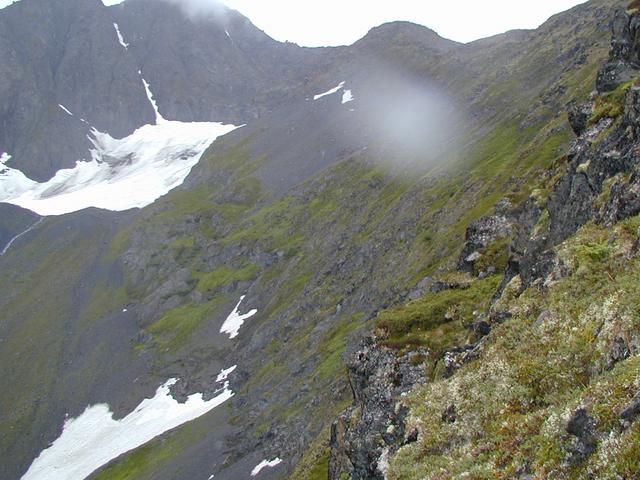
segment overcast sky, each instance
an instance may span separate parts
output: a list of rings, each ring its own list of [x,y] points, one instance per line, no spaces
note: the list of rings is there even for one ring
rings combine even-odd
[[[395,20],[406,20],[427,26],[446,38],[466,42],[518,28],[535,28],[552,15],[584,2],[583,0],[377,0],[222,0],[229,6],[239,11],[251,19],[253,23],[277,40],[294,42],[306,46],[322,46],[351,44],[366,34],[369,29],[382,23]],[[186,2],[206,3],[218,0],[180,0]],[[0,7],[4,6],[17,0],[0,0]],[[104,0],[105,4],[119,3],[123,0]]]

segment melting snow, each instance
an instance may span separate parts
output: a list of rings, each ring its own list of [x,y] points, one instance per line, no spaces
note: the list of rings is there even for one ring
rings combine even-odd
[[[314,96],[314,100],[317,100],[325,96],[331,95],[337,92],[344,87],[346,81],[342,81],[339,85],[329,90],[328,91]]]
[[[236,126],[210,122],[198,122],[188,123],[163,120],[157,125],[145,125],[124,139],[114,139],[109,135],[93,129],[91,140],[94,146],[91,152],[92,161],[77,161],[75,168],[59,170],[54,177],[45,183],[38,183],[28,178],[17,169],[6,167],[0,171],[0,201],[17,205],[31,210],[41,215],[60,215],[91,207],[120,211],[146,206],[182,183],[207,149],[216,138],[233,130]]]
[[[272,468],[280,464],[283,461],[279,458],[275,458],[275,459],[270,461],[264,460],[253,469],[251,473],[251,476],[257,476],[260,472],[262,470],[267,467]]]
[[[117,34],[118,40],[121,46],[126,50],[128,49],[129,44],[125,42],[122,34],[117,23],[113,23],[113,25]]]
[[[156,117],[156,124],[160,124],[167,121],[162,117],[159,111],[157,103],[150,89],[149,83],[142,77],[142,80],[148,99],[152,106],[154,110]]]
[[[8,167],[0,169],[0,201],[17,205],[45,216],[66,214],[91,207],[120,211],[146,206],[182,183],[207,149],[217,137],[224,135],[239,127],[213,122],[183,122],[166,120],[160,113],[148,83],[142,79],[149,100],[156,114],[156,125],[144,125],[124,139],[116,139],[93,128],[90,139],[94,146],[90,152],[92,161],[77,161],[75,168],[59,170],[54,177],[45,183],[39,183],[28,178],[20,170]],[[5,153],[0,158],[4,164],[10,157]],[[59,105],[62,109],[71,114],[65,107]]]
[[[354,99],[354,97],[351,90],[345,90],[342,97],[342,104],[345,104],[353,101]]]
[[[144,444],[163,433],[204,415],[234,395],[226,381],[217,396],[208,401],[204,401],[200,393],[192,394],[185,403],[179,403],[170,395],[170,387],[176,383],[177,379],[171,379],[158,389],[153,398],[143,400],[134,411],[120,420],[114,420],[108,405],[102,404],[89,407],[79,417],[65,421],[63,432],[50,447],[44,450],[34,461],[21,480],[82,480],[94,471],[120,455]]]
[[[231,314],[227,318],[220,329],[220,333],[227,333],[231,339],[235,338],[238,335],[239,331],[245,320],[251,317],[257,313],[257,309],[251,309],[248,313],[241,315],[238,310],[240,305],[245,297],[243,294],[240,299],[238,303]]]
[[[73,116],[73,114],[64,106],[60,104],[57,105],[66,113],[71,116]]]

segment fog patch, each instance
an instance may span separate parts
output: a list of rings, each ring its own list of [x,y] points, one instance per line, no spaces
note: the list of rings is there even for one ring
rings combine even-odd
[[[405,170],[410,173],[451,162],[459,156],[460,145],[466,129],[465,115],[461,111],[461,107],[446,93],[421,79],[413,79],[385,69],[376,69],[380,73],[370,76],[358,85],[358,104],[365,127],[372,135],[372,143],[383,152],[380,160],[385,166],[395,170]]]
[[[160,0],[179,7],[183,14],[193,21],[198,20],[203,20],[214,19],[222,23],[226,22],[230,9],[224,5],[221,1],[217,0]]]

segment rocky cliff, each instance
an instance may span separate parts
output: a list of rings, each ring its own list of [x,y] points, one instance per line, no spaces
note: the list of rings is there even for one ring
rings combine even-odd
[[[366,370],[354,392],[354,404],[333,423],[329,470],[331,479],[492,478],[638,478],[638,394],[640,387],[637,364],[640,341],[637,324],[638,213],[638,114],[637,57],[640,51],[634,36],[640,17],[636,10],[615,12],[610,56],[597,74],[597,89],[586,104],[569,104],[569,120],[577,137],[568,151],[541,175],[538,186],[518,206],[505,199],[496,206],[494,214],[470,224],[457,269],[471,275],[463,289],[474,289],[490,275],[501,273],[483,304],[477,302],[462,324],[470,331],[466,343],[426,356],[407,342],[394,356],[388,345],[394,327],[415,317],[445,317],[440,321],[451,324],[464,306],[465,296],[459,294],[446,311],[438,309],[442,289],[461,288],[453,282],[423,281],[407,306],[378,314],[378,338],[349,359],[350,376]],[[423,372],[396,391],[396,377],[387,374],[390,354],[398,366],[417,357],[431,361],[416,371]],[[414,322],[410,332],[416,345],[432,343],[439,329]],[[367,416],[357,416],[370,401],[380,406],[376,418],[387,419],[388,431]],[[365,440],[376,435],[380,439],[372,445]],[[384,401],[379,398],[380,389],[388,393]],[[389,432],[402,431],[398,439]]]

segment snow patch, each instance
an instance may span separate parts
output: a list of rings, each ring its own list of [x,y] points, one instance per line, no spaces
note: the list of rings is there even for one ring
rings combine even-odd
[[[147,95],[147,97],[153,108],[156,116],[156,124],[160,124],[167,121],[161,116],[157,103],[151,91],[149,83],[142,77],[142,81]]]
[[[231,39],[231,36],[229,32],[227,31],[229,30],[225,30],[225,33],[227,37]]]
[[[257,309],[251,309],[248,313],[240,315],[238,310],[240,305],[245,297],[244,295],[243,295],[234,309],[224,322],[220,330],[220,333],[227,333],[231,339],[235,338],[238,335],[239,331],[245,320],[253,316],[257,313]]]
[[[342,97],[342,104],[345,104],[353,101],[354,99],[354,97],[351,90],[345,90]]]
[[[325,92],[314,96],[314,100],[317,100],[325,96],[331,95],[337,92],[343,88],[345,84],[345,81],[342,81],[339,85]]]
[[[0,154],[0,164],[4,164],[10,160],[11,159],[11,155],[10,155],[6,152],[2,152],[2,154]]]
[[[124,41],[124,38],[121,32],[117,23],[113,23],[117,36],[119,42],[122,47],[126,50],[128,50],[128,48],[129,44]]]
[[[0,201],[21,206],[44,216],[65,214],[92,207],[115,211],[120,211],[147,206],[182,183],[207,149],[215,139],[237,128],[237,126],[211,122],[183,122],[163,120],[157,125],[145,125],[124,139],[114,139],[110,135],[93,129],[91,140],[94,146],[90,153],[92,161],[77,161],[75,168],[59,170],[54,177],[45,183],[39,183],[30,179],[17,169],[6,167],[0,170]]]
[[[59,107],[66,113],[71,116],[74,116],[66,107],[61,104],[58,104]]]
[[[101,404],[88,407],[78,418],[66,420],[61,434],[50,447],[41,452],[21,480],[82,480],[100,467],[117,457],[144,444],[163,433],[204,415],[230,398],[234,395],[226,381],[217,396],[208,401],[204,401],[201,393],[190,395],[185,403],[179,403],[170,395],[170,387],[176,383],[177,379],[171,379],[157,389],[155,396],[150,399],[144,399],[135,410],[120,420],[114,420],[108,404]]]
[[[270,461],[264,460],[257,465],[257,466],[252,469],[251,476],[253,477],[257,476],[264,468],[273,468],[283,462],[280,458],[274,458],[276,459]]]
[[[236,370],[237,366],[238,365],[235,365],[227,369],[223,369],[217,377],[216,381],[218,382],[222,382],[228,379],[228,377],[232,372]]]

